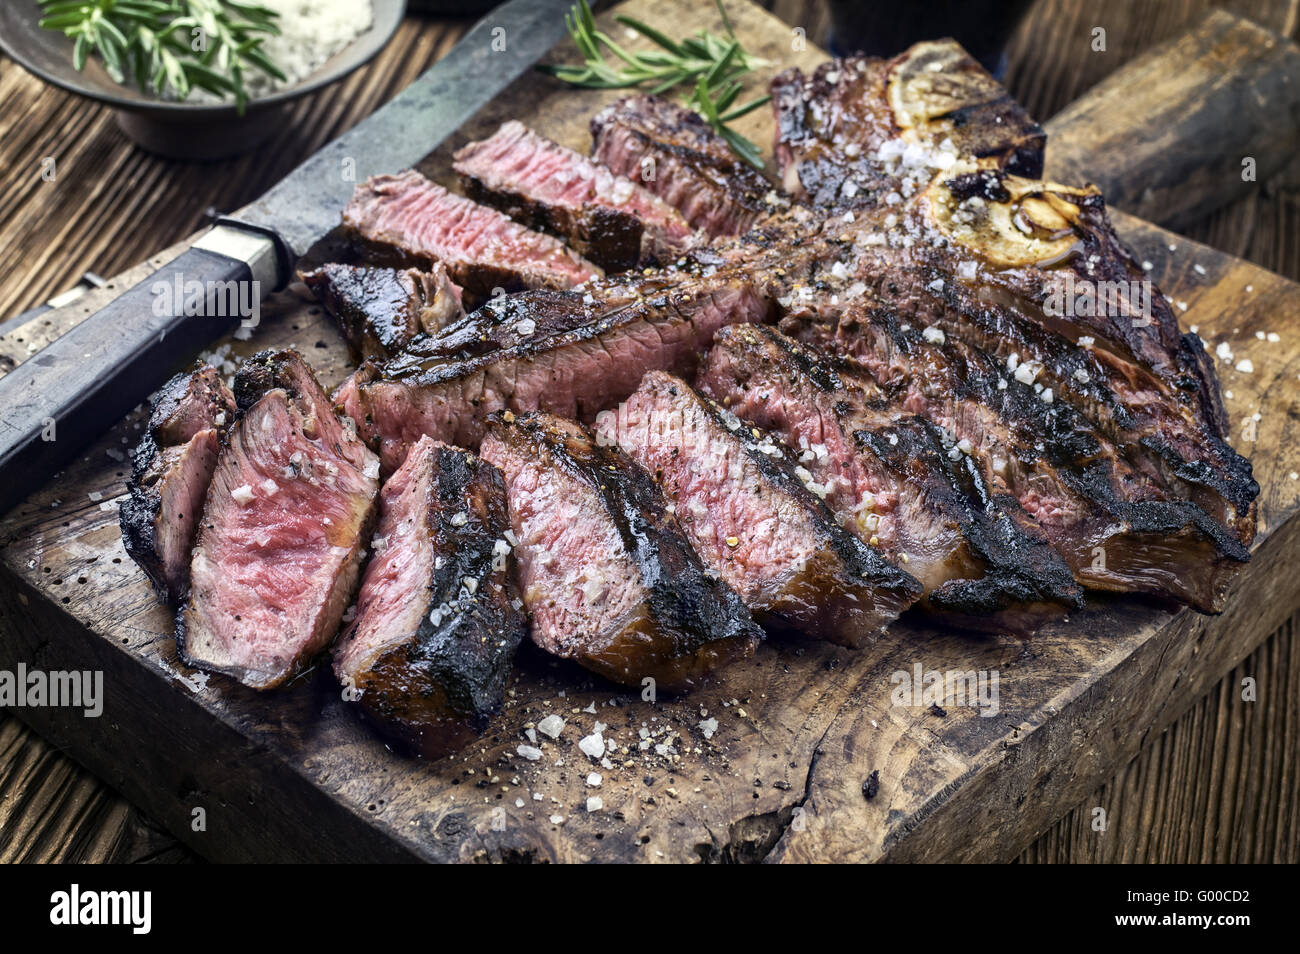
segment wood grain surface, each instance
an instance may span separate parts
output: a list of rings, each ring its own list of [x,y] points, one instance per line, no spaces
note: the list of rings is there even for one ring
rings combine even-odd
[[[1263,707],[1245,710],[1256,714],[1246,718],[1231,702],[1232,676],[1216,689],[1221,700],[1228,700],[1207,711],[1205,701],[1163,733],[1158,715],[1151,720],[1152,737],[1137,760],[1123,770],[1114,784],[1098,792],[1076,791],[1086,778],[1044,783],[1049,796],[1038,799],[1047,810],[1037,822],[1038,830],[1046,829],[1070,805],[1080,806],[1026,854],[1026,860],[1063,860],[1077,857],[1123,857],[1132,860],[1153,857],[1294,857],[1294,825],[1283,825],[1275,810],[1272,826],[1260,820],[1258,831],[1251,829],[1252,814],[1243,805],[1262,804],[1265,796],[1272,798],[1289,795],[1281,806],[1295,806],[1295,766],[1286,764],[1278,753],[1295,752],[1295,654],[1292,649],[1294,621],[1270,620],[1267,615],[1286,601],[1270,598],[1276,594],[1268,587],[1287,586],[1286,574],[1266,585],[1261,573],[1261,589],[1249,600],[1252,618],[1236,621],[1250,631],[1277,632],[1243,664],[1242,672],[1258,671],[1260,701],[1271,700],[1264,722]],[[736,738],[718,741],[709,752],[728,780],[694,777],[671,766],[651,774],[658,777],[648,787],[654,794],[639,794],[639,804],[629,807],[634,817],[647,817],[655,812],[643,799],[653,798],[652,805],[670,807],[668,825],[646,824],[647,834],[636,833],[635,841],[649,837],[646,845],[677,845],[673,857],[747,858],[766,852],[773,833],[786,832],[777,854],[799,858],[807,850],[803,845],[813,839],[795,837],[823,825],[820,819],[836,816],[836,784],[847,780],[850,774],[838,771],[836,753],[817,752],[832,727],[847,718],[857,718],[859,701],[850,690],[837,694],[834,690],[802,697],[791,697],[789,683],[812,682],[812,676],[828,667],[845,673],[832,682],[843,687],[862,683],[864,660],[841,658],[836,652],[819,647],[809,651],[803,647],[773,647],[760,672],[739,674],[746,683],[744,698],[735,697],[740,704],[734,708],[723,691],[716,698],[691,700],[658,716],[675,725],[698,744],[700,741],[690,729],[702,718],[697,713],[701,705],[723,721],[728,710],[745,709],[745,715],[736,720]],[[137,833],[151,830],[135,821],[139,814],[126,810],[121,801],[90,782],[82,770],[72,768],[45,744],[31,741],[30,732],[17,728],[12,719],[4,723],[1,791],[5,798],[0,802],[0,849],[6,858],[134,858],[167,856],[167,848],[151,849],[155,842]],[[1056,82],[1061,96],[1074,92],[1069,85],[1096,65],[1071,48],[1070,36],[1086,38],[1079,44],[1086,51],[1087,24],[1102,15],[1095,6],[1086,14],[1068,6],[1039,3],[1021,28],[1013,48],[1012,88],[1040,116],[1050,114],[1033,101],[1033,94]],[[1295,275],[1296,209],[1292,181],[1284,176],[1273,183],[1274,192],[1252,195],[1235,210],[1221,212],[1203,226],[1235,250],[1269,260],[1270,263]],[[1185,244],[1181,255],[1160,252],[1168,245],[1158,233],[1151,233],[1151,254],[1161,282],[1189,304],[1189,317],[1218,306],[1203,288],[1209,283],[1190,281],[1192,263],[1211,269],[1223,261],[1208,251],[1198,252]],[[610,695],[597,690],[581,695],[581,706],[567,705],[574,689],[583,685],[583,678],[568,670],[552,675],[550,664],[536,658],[525,658],[522,679],[535,678],[554,707],[583,708],[590,701],[607,701]],[[743,779],[744,811],[731,813],[743,819],[724,832],[713,832],[711,819],[671,810],[674,802],[692,795],[716,797],[708,787],[717,782],[724,800],[734,803],[741,796],[736,779]],[[1294,368],[1284,365],[1280,354],[1274,367],[1263,354],[1255,363],[1261,366],[1262,377],[1226,386],[1240,394],[1239,404],[1230,403],[1235,420],[1252,412],[1251,406],[1262,407],[1269,380],[1275,385],[1287,373],[1294,379]],[[1145,30],[1143,41],[1165,37],[1191,22],[1200,11],[1200,4],[1168,5],[1155,15],[1145,8],[1124,15],[1132,18],[1132,24]],[[1259,321],[1274,313],[1267,310],[1270,277],[1222,265],[1226,273],[1216,278],[1231,280],[1213,286],[1227,288],[1240,298],[1262,293]],[[1218,640],[1195,627],[1168,645],[1198,652],[1227,652],[1221,668],[1226,669],[1236,661],[1231,656],[1231,641]],[[476,794],[492,789],[493,783],[479,773],[497,765],[490,757],[462,769],[451,788],[463,792],[477,784]],[[1097,762],[1124,766],[1138,752],[1142,738],[1127,738],[1102,747]],[[1061,55],[1061,62],[1076,62],[1073,70],[1062,70],[1058,62],[1051,71],[1033,78],[1017,72],[1052,47]],[[1135,788],[1134,779],[1159,777],[1163,790],[1173,796],[1181,791],[1189,792],[1160,812],[1141,807],[1152,799],[1150,783]],[[557,857],[586,857],[598,849],[567,832],[565,837],[555,839]],[[129,579],[139,575],[120,563],[95,582],[95,589],[129,589]],[[1087,828],[1091,807],[1104,803],[1115,823],[1109,834],[1099,839]],[[1273,27],[1294,34],[1294,9],[1289,5],[1262,10],[1275,20],[1258,16],[1261,11],[1248,10]],[[68,518],[81,519],[92,509],[86,502],[70,504],[70,509],[46,515],[30,526],[57,526]],[[91,511],[88,523],[98,555],[112,550],[111,537],[104,534],[111,529],[103,518]],[[1269,512],[1276,515],[1294,504],[1294,494],[1278,481],[1266,482],[1265,491],[1274,495]],[[56,597],[59,604],[71,606],[84,598],[76,590],[91,584],[72,584],[72,577],[57,584],[47,581],[38,589],[51,593],[57,586],[68,586],[69,595]],[[30,289],[15,291],[14,271],[0,284],[0,294],[14,295],[12,300],[31,304]],[[1121,62],[1136,49],[1126,30],[1110,30],[1120,40],[1112,48]],[[1206,784],[1198,786],[1190,782],[1201,773],[1211,773],[1218,810],[1207,811]],[[581,800],[582,786],[559,785],[564,790],[563,814],[568,816]],[[1285,414],[1281,421],[1261,422],[1261,436],[1268,425],[1279,428],[1274,436],[1267,438],[1268,447],[1295,435],[1286,430]],[[885,846],[881,850],[905,857],[909,851],[923,857],[928,849],[913,838],[908,848]],[[956,800],[946,800],[944,811],[955,813],[950,823],[970,824]],[[790,826],[794,807],[812,806],[803,829]],[[950,753],[939,751],[928,769],[941,774],[957,767],[943,764]],[[51,269],[47,260],[42,269],[31,268],[21,254],[10,262],[44,278]],[[134,766],[104,773],[129,790],[129,772]],[[229,846],[212,849],[197,838],[190,841],[212,856],[230,856]],[[170,237],[179,237],[194,227],[199,218],[178,224],[159,223],[179,230]],[[366,811],[397,813],[392,802],[367,804]],[[402,84],[381,84],[366,87],[385,97]],[[1042,644],[1042,653],[1065,649],[1078,653],[1078,647],[1070,640],[1068,646],[1054,647],[1048,640]],[[15,81],[10,63],[0,72],[0,86]],[[450,802],[470,809],[475,798],[456,798],[457,791],[451,791]],[[514,714],[525,718],[527,707],[542,705],[537,697],[515,704],[525,710]],[[157,239],[134,255],[136,261],[163,244]],[[321,330],[320,339],[326,346],[321,351],[333,350],[336,339]],[[63,284],[81,267],[66,259]],[[1021,845],[1003,846],[994,853],[1001,858],[1013,854]],[[592,842],[605,840],[595,835],[617,836],[619,826],[612,826],[608,832],[592,832]],[[1190,827],[1194,833],[1152,837],[1151,831],[1182,831]],[[135,613],[146,616],[151,612],[136,593]],[[944,729],[931,729],[922,718],[922,731],[942,737]],[[1266,745],[1261,738],[1262,726],[1275,727]],[[1090,664],[1085,651],[1072,661],[1085,668]],[[1181,755],[1175,759],[1168,747],[1177,737]],[[1218,329],[1237,338],[1255,329],[1247,327],[1235,334],[1232,329]],[[594,721],[588,715],[571,712],[578,724]],[[1047,733],[1035,733],[1036,744],[1051,744]],[[165,640],[150,648],[161,657],[166,653]],[[993,647],[991,659],[1000,659],[1006,648]],[[636,728],[624,718],[607,724]],[[855,825],[842,826],[842,835],[853,836]],[[1178,685],[1178,695],[1192,693],[1193,687]],[[1263,767],[1252,774],[1241,769],[1248,764]],[[1166,722],[1179,714],[1169,704]],[[1143,700],[1132,700],[1132,711],[1140,711]],[[441,47],[438,43],[422,47],[429,53]],[[1107,854],[1111,845],[1121,845],[1118,854]],[[420,35],[402,32],[406,43]],[[6,242],[11,234],[11,225],[5,218]],[[505,750],[513,747],[515,737],[506,738]],[[735,742],[734,752],[716,751]],[[561,687],[568,687],[569,695],[562,698],[558,694]],[[5,150],[15,141],[0,137]],[[909,845],[908,837],[896,839],[899,846]],[[1096,647],[1117,653],[1122,647]],[[859,779],[856,809],[862,801]],[[889,733],[870,733],[887,741]],[[863,851],[872,849],[855,836]],[[354,77],[353,83],[365,83],[365,76]],[[1199,662],[1190,668],[1209,671]],[[112,138],[111,131],[102,128],[99,133]],[[782,765],[784,755],[796,765]],[[825,830],[818,839],[823,842],[830,836]],[[1121,736],[1123,727],[1109,726]],[[352,121],[364,111],[349,113]],[[861,766],[849,755],[852,768]],[[49,293],[63,286],[52,283]],[[1222,747],[1235,740],[1235,749]],[[113,234],[121,232],[120,218]],[[149,623],[148,630],[164,632]],[[135,190],[139,200],[146,190]],[[498,738],[489,744],[501,748]],[[1206,335],[1213,323],[1206,320]],[[512,787],[508,776],[502,785]],[[1293,833],[1288,845],[1285,832]],[[577,766],[568,767],[569,772],[578,772]],[[43,252],[59,243],[48,243]],[[1241,754],[1249,751],[1254,761]],[[238,204],[244,197],[223,206]],[[873,660],[871,666],[888,660]],[[934,779],[917,780],[919,785]],[[143,635],[142,627],[133,636]],[[1177,669],[1172,670],[1177,685]],[[971,847],[978,854],[980,846]]]

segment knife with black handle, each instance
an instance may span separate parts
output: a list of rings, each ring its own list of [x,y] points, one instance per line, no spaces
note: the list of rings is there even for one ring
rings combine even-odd
[[[335,227],[356,183],[375,173],[400,171],[417,163],[554,46],[565,34],[564,14],[572,0],[511,0],[489,13],[440,60],[388,104],[321,149],[258,200],[219,222],[184,252],[0,379],[0,514],[14,507],[152,392],[181,364],[193,358],[204,345],[256,317],[241,306],[288,283],[296,259]]]

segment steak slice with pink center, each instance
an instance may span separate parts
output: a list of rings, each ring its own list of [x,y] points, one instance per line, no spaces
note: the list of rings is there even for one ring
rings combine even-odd
[[[497,211],[450,192],[411,169],[400,174],[374,176],[358,187],[343,214],[343,224],[364,241],[413,264],[440,262],[476,304],[492,296],[497,287],[510,291],[525,288],[569,288],[601,275],[602,271],[554,238],[525,228]]]
[[[175,603],[183,599],[188,585],[191,551],[202,514],[205,496],[216,464],[221,435],[234,420],[236,409],[234,397],[215,369],[206,365],[188,373],[178,374],[160,389],[155,399],[146,433],[133,454],[133,472],[128,484],[129,497],[118,508],[125,549],[134,561],[140,566],[163,599]]]
[[[335,638],[344,610],[351,601],[374,514],[378,485],[378,459],[356,438],[352,424],[339,419],[303,358],[293,351],[264,352],[247,361],[236,376],[236,397],[243,414],[223,448],[209,490],[192,562],[190,595],[178,618],[178,646],[188,665],[228,675],[254,688],[269,689],[282,684],[300,671]]]
[[[490,139],[468,144],[455,154],[454,168],[463,181],[468,197],[495,207],[523,225],[561,236],[573,249],[604,268],[616,271],[672,258],[693,242],[694,231],[675,208],[641,185],[539,135],[515,120],[503,124]]]
[[[744,163],[698,114],[664,98],[636,93],[620,99],[600,111],[591,121],[594,158],[611,170],[640,184],[678,210],[693,228],[701,229],[714,238],[738,235],[748,230],[770,208],[766,200],[773,188],[762,175]]]
[[[716,667],[751,654],[763,635],[734,591],[719,577],[709,573],[691,548],[654,481],[617,448],[599,446],[590,431],[575,422],[539,413],[517,417],[508,413],[492,420],[481,454],[503,471],[517,546],[515,554],[524,603],[532,618],[532,640],[548,652],[572,660],[614,681],[635,687],[652,678],[660,689],[682,689],[697,683]]]
[[[810,350],[766,327],[746,326],[721,331],[700,378],[702,389],[741,418],[781,436],[791,446],[812,452],[805,465],[813,487],[847,527],[900,562],[925,586],[923,605],[962,627],[1030,635],[1045,621],[1081,604],[1083,594],[1060,555],[1014,498],[989,488],[975,462],[953,446],[931,422],[888,404],[874,381],[831,356]]]
[[[682,277],[681,286],[661,289],[644,282],[611,290],[594,289],[592,294],[565,293],[574,315],[574,326],[544,334],[461,361],[448,361],[444,354],[422,355],[418,345],[397,360],[361,369],[342,396],[366,438],[375,441],[387,472],[399,466],[409,446],[426,434],[444,442],[472,448],[480,441],[487,418],[498,409],[519,412],[539,410],[586,421],[633,393],[647,369],[691,373],[718,328],[730,323],[764,320],[771,307],[767,299],[744,280]],[[551,314],[549,327],[566,328]]]
[[[436,758],[468,742],[486,728],[489,717],[500,709],[511,665],[526,628],[508,568],[511,534],[503,481],[495,467],[467,452],[425,438],[415,444],[402,467],[385,483],[381,493],[381,512],[372,545],[374,553],[363,575],[354,618],[334,650],[334,672],[366,718],[399,744],[429,758]]]
[[[639,389],[616,410],[604,412],[597,418],[597,431],[603,440],[615,443],[659,481],[692,545],[707,565],[735,589],[759,621],[770,628],[793,628],[843,645],[862,646],[920,596],[921,584],[838,524],[823,502],[805,487],[785,449],[670,374],[654,371],[646,374]]]

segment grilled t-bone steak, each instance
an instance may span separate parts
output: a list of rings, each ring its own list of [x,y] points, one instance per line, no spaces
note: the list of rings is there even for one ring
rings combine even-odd
[[[1160,484],[1130,467],[1113,445],[1065,402],[1047,401],[998,362],[964,342],[905,325],[885,306],[869,310],[858,303],[834,314],[809,312],[784,319],[781,327],[799,339],[858,360],[902,408],[947,429],[982,468],[987,482],[1014,495],[1043,529],[1070,566],[1076,580],[1088,588],[1171,597],[1210,612],[1219,609],[1233,566],[1250,555],[1234,537],[1194,503],[1170,497]]]
[[[923,583],[925,607],[952,616],[957,626],[1030,635],[1045,619],[1081,604],[1081,591],[1063,560],[1014,498],[989,486],[976,463],[930,421],[891,405],[874,382],[846,362],[805,347],[765,326],[739,326],[721,330],[700,377],[703,390],[741,418],[782,437],[788,445],[804,450],[811,484],[844,525],[897,561]]]
[[[171,378],[156,395],[145,434],[133,455],[133,472],[128,484],[128,498],[120,504],[119,515],[125,548],[164,599],[175,604],[183,598],[188,585],[191,550],[203,510],[204,498],[216,464],[220,438],[235,418],[236,408],[233,395],[214,367],[202,366]]]
[[[720,578],[707,572],[681,531],[653,479],[616,448],[600,446],[590,431],[576,423],[537,412],[519,417],[507,413],[493,419],[480,452],[504,472],[512,525],[518,540],[515,550],[519,582],[532,623],[532,639],[549,653],[571,659],[616,682],[639,686],[649,677],[659,688],[680,689],[694,684],[717,666],[752,653],[762,634],[736,593]]]
[[[765,628],[794,629],[845,645],[862,646],[920,596],[920,584],[837,523],[825,504],[804,485],[799,466],[779,443],[751,428],[674,375],[652,370],[629,400],[597,417],[597,432],[603,441],[616,443],[660,483],[682,528],[702,560],[730,584]]]
[[[423,437],[412,449],[402,467],[384,484],[371,558],[361,582],[354,618],[334,650],[334,671],[364,715],[402,745],[433,759],[465,743],[486,727],[489,716],[499,710],[512,660],[526,628],[508,568],[510,528],[502,477],[495,467],[467,452]]]
[[[676,208],[639,184],[541,136],[516,121],[508,121],[488,140],[470,143],[455,154],[454,167],[471,199],[493,206],[525,226],[557,235],[586,258],[609,271],[620,271],[641,264],[671,260],[694,239],[694,232]]]
[[[387,364],[363,366],[340,396],[345,409],[380,453],[386,472],[400,465],[407,448],[422,435],[465,447],[476,447],[488,416],[496,410],[541,410],[590,422],[596,414],[628,396],[651,368],[690,374],[718,328],[730,323],[764,320],[770,303],[741,276],[721,271],[709,276],[667,271],[653,278],[639,276],[594,287],[586,294],[572,292],[562,299],[537,295],[527,301],[546,307],[548,314],[534,319],[518,316],[537,325],[524,340],[501,338],[506,346],[462,360],[449,360],[445,350],[422,354],[423,339],[405,354]],[[484,338],[500,337],[500,310],[490,306],[466,320],[484,322]],[[562,302],[569,302],[572,323],[564,322]],[[439,347],[435,338],[428,342],[431,349]],[[520,312],[507,307],[511,319]]]
[[[899,186],[881,165],[893,159],[906,169],[924,161],[927,154],[938,150],[946,162],[969,156],[1014,174],[1032,178],[1041,175],[1046,134],[985,70],[951,39],[920,43],[892,60],[855,57],[824,62],[809,78],[796,68],[782,73],[771,83],[776,122],[776,154],[786,192],[824,207],[849,207],[876,204]]]
[[[1163,483],[1171,493],[1199,504],[1248,546],[1254,535],[1256,486],[1248,463],[1226,444],[1224,414],[1208,355],[1195,335],[1181,335],[1168,301],[1145,281],[1144,273],[1116,236],[1096,189],[1076,189],[1019,177],[1006,171],[1024,168],[1016,134],[1006,138],[1006,147],[974,158],[959,156],[950,138],[934,146],[934,125],[918,127],[900,104],[920,94],[903,92],[879,97],[832,128],[805,128],[779,156],[802,177],[806,156],[816,152],[827,169],[850,142],[859,142],[862,159],[845,174],[864,193],[857,208],[840,217],[844,196],[809,195],[833,211],[824,229],[850,248],[838,269],[845,278],[840,287],[874,292],[915,326],[934,328],[999,357],[1013,374],[1075,407],[1122,450],[1134,468]],[[834,92],[815,86],[802,106],[815,114],[831,111]],[[881,200],[879,182],[894,184]]]
[[[303,358],[294,351],[261,351],[236,372],[235,395],[242,414],[222,450],[209,490],[192,562],[190,595],[178,619],[178,645],[187,664],[229,675],[256,689],[272,688],[292,677],[335,637],[342,616],[352,597],[373,519],[378,488],[378,460],[356,437],[351,423],[338,418]]]
[[[495,289],[549,288],[566,289],[601,275],[601,270],[552,237],[525,228],[499,212],[447,191],[411,169],[398,175],[377,175],[358,187],[343,214],[344,225],[368,247],[383,250],[386,255],[411,264],[443,263],[453,281],[460,285],[474,305],[493,295]]]
[[[633,94],[610,104],[592,119],[593,157],[611,170],[646,187],[680,212],[691,226],[715,237],[743,234],[763,214],[771,209],[772,186],[757,172],[743,162],[697,113],[654,95]]]
[[[388,358],[401,352],[421,333],[433,334],[463,316],[461,290],[449,277],[444,265],[437,263],[427,270],[364,266],[332,263],[301,274],[302,280],[337,321],[354,360],[359,361],[367,357]]]

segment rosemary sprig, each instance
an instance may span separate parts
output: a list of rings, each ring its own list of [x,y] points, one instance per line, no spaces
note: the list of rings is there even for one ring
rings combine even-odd
[[[249,98],[242,78],[250,68],[283,80],[284,73],[267,57],[260,44],[267,35],[278,34],[277,13],[248,0],[37,0],[43,11],[40,27],[60,31],[74,40],[73,65],[80,72],[90,55],[97,53],[110,77],[122,84],[133,78],[142,91],[183,100],[197,87],[221,96],[233,96],[241,114]]]
[[[766,95],[739,107],[731,108],[744,87],[741,78],[766,62],[743,49],[720,0],[714,0],[727,32],[722,36],[703,30],[676,42],[657,29],[626,15],[615,16],[616,21],[650,40],[658,48],[640,52],[627,51],[597,27],[588,0],[579,0],[566,17],[566,26],[584,61],[581,65],[542,65],[538,69],[578,87],[606,89],[648,86],[651,93],[660,94],[686,83],[691,88],[686,103],[696,110],[744,161],[761,170],[762,158],[758,146],[726,125],[770,101]]]

